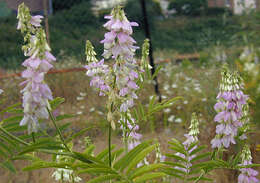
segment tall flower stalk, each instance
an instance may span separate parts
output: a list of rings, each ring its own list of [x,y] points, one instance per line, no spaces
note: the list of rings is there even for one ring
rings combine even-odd
[[[110,15],[104,17],[109,21],[103,25],[109,32],[105,33],[105,38],[101,41],[104,45],[103,59],[99,61],[95,58],[96,54],[93,47],[88,40],[86,44],[87,65],[85,67],[87,70],[87,76],[91,77],[90,85],[98,90],[100,96],[108,96],[107,107],[108,112],[107,115],[107,119],[109,123],[109,163],[111,166],[111,150],[110,152],[111,144],[111,128],[116,128],[115,119],[118,114],[127,112],[134,104],[134,99],[138,98],[135,92],[140,88],[137,84],[139,76],[138,72],[142,70],[141,69],[134,58],[135,52],[138,47],[134,46],[136,42],[131,36],[133,32],[132,26],[138,26],[138,24],[134,22],[129,22],[124,12],[120,6],[115,7],[112,11]],[[104,63],[104,59],[110,59],[114,60],[112,66],[107,65]]]
[[[176,169],[179,169],[183,171],[187,174],[190,172],[190,168],[192,165],[191,160],[197,156],[195,155],[189,155],[191,152],[197,148],[197,145],[193,146],[195,147],[190,148],[192,144],[198,142],[199,126],[199,122],[196,113],[192,113],[191,122],[189,129],[190,129],[189,133],[183,135],[187,138],[186,139],[183,143],[183,145],[186,151],[188,151],[188,153],[187,154],[183,154],[179,152],[175,153],[177,154],[174,154],[182,158],[187,160],[187,161],[184,165],[185,168],[176,167]]]
[[[216,134],[215,138],[211,142],[213,148],[218,148],[223,147],[228,148],[232,144],[236,144],[235,138],[238,134],[238,129],[243,125],[242,121],[243,113],[243,106],[247,104],[248,96],[244,94],[242,90],[243,88],[243,83],[242,79],[237,72],[232,72],[225,66],[223,69],[222,74],[221,72],[222,77],[220,85],[220,91],[217,97],[218,102],[215,104],[214,108],[218,113],[213,120],[219,124],[216,127]]]
[[[19,21],[17,28],[24,36],[25,45],[22,48],[25,56],[30,57],[24,61],[22,65],[27,68],[22,73],[22,77],[26,79],[25,81],[20,84],[25,87],[21,92],[23,95],[23,100],[24,116],[19,125],[28,125],[28,133],[36,132],[40,129],[39,120],[42,119],[48,119],[49,117],[48,109],[50,109],[49,103],[48,101],[53,99],[51,90],[44,80],[45,74],[53,67],[51,63],[57,59],[50,53],[51,50],[47,42],[45,33],[40,24],[43,17],[39,15],[35,16],[31,16],[28,8],[23,3],[18,6],[18,13],[17,17]]]

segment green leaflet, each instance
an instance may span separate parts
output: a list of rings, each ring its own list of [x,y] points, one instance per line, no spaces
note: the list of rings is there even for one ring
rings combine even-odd
[[[94,178],[87,182],[88,183],[96,183],[103,182],[116,179],[120,178],[120,176],[118,175],[104,175]]]
[[[133,179],[146,173],[148,173],[152,171],[156,170],[164,166],[164,165],[159,163],[157,164],[153,164],[145,166],[140,167],[135,169],[135,171],[134,169],[129,177],[131,179]]]
[[[9,161],[5,161],[1,163],[0,162],[0,166],[12,172],[12,173],[16,173],[16,170],[13,164]]]
[[[149,147],[150,144],[148,142],[144,142],[140,144],[130,151],[124,156],[115,163],[113,167],[118,170],[121,171],[123,171],[129,164],[129,162],[131,162],[144,148]]]
[[[58,97],[56,98],[51,101],[50,102],[51,110],[55,110],[58,106],[65,102],[65,99],[60,97]]]
[[[166,175],[162,172],[155,172],[153,173],[148,173],[135,179],[134,178],[134,183],[142,183],[146,181],[160,178],[165,176]]]
[[[137,164],[141,162],[146,156],[156,148],[156,144],[153,145],[148,147],[144,149],[139,153],[130,161],[129,160],[129,164],[126,172],[127,172],[128,175],[132,169],[137,166]]]

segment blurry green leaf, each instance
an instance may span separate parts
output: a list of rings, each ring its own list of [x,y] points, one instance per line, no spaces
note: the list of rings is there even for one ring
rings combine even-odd
[[[133,179],[146,173],[152,172],[152,171],[162,167],[165,165],[161,164],[152,164],[150,165],[145,165],[141,167],[137,168],[134,170],[133,171],[129,177],[131,179]]]
[[[191,152],[188,154],[191,156],[199,152],[207,147],[208,146],[203,145],[205,146],[200,146],[195,149]]]
[[[150,180],[163,177],[165,176],[165,174],[161,172],[156,172],[154,173],[148,173],[142,176],[138,177],[134,180],[134,183],[142,183],[147,181]]]
[[[85,128],[74,134],[69,138],[66,140],[64,141],[67,143],[76,138],[80,136],[86,132],[87,131],[91,129],[91,127],[87,127],[89,128]]]
[[[59,97],[55,98],[54,100],[50,101],[51,110],[53,111],[54,110],[61,104],[65,102],[65,100],[66,99]]]
[[[207,158],[211,155],[211,152],[206,152],[208,153],[205,153],[198,155],[190,161],[191,163],[198,160],[202,159]]]
[[[74,117],[77,115],[69,114],[63,114],[65,115],[60,115],[56,117],[56,121],[60,121],[65,119],[69,119]]]
[[[108,181],[110,180],[111,181],[115,179],[117,179],[121,177],[118,175],[104,175],[94,178],[87,182],[88,183],[98,183]]]
[[[16,173],[16,170],[13,164],[9,161],[5,161],[1,163],[0,162],[0,166],[1,166],[6,169],[12,172],[12,173]]]

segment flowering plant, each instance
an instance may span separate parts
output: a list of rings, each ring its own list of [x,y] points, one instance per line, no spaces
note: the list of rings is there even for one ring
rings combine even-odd
[[[218,113],[214,120],[219,123],[216,128],[216,136],[212,141],[213,151],[204,152],[207,147],[200,144],[199,133],[199,120],[196,114],[192,114],[189,134],[184,135],[187,139],[182,143],[175,139],[169,140],[170,148],[175,152],[164,155],[161,150],[158,142],[154,143],[150,140],[141,142],[142,136],[139,131],[139,124],[148,119],[157,112],[170,106],[181,97],[174,98],[157,103],[156,96],[152,98],[148,106],[139,105],[135,108],[135,101],[138,97],[138,92],[142,87],[142,83],[145,79],[154,77],[156,75],[146,77],[151,67],[147,62],[149,51],[149,41],[145,40],[142,49],[142,58],[140,64],[135,58],[135,52],[138,47],[133,45],[137,42],[131,37],[133,30],[132,26],[139,26],[134,22],[129,22],[124,12],[120,6],[113,9],[110,16],[104,16],[108,21],[104,26],[109,32],[105,33],[105,38],[101,41],[104,45],[103,59],[99,60],[90,41],[86,41],[86,75],[91,78],[90,86],[97,90],[100,97],[107,97],[106,105],[107,113],[108,140],[107,147],[97,154],[94,153],[95,146],[87,140],[83,152],[78,152],[73,149],[73,140],[83,135],[90,128],[85,128],[74,134],[64,137],[63,133],[71,124],[57,125],[58,121],[72,117],[74,115],[53,115],[54,110],[64,101],[63,97],[53,99],[50,89],[44,80],[45,74],[53,67],[51,63],[56,58],[50,53],[51,49],[47,43],[45,33],[40,24],[43,16],[31,16],[29,10],[25,5],[21,3],[17,16],[19,20],[17,28],[21,31],[24,36],[25,44],[22,48],[25,55],[30,57],[22,63],[26,68],[22,75],[26,80],[21,84],[26,86],[21,91],[23,95],[23,103],[21,109],[20,104],[16,104],[1,111],[1,113],[7,113],[16,115],[3,119],[0,123],[0,156],[5,158],[0,165],[15,173],[15,167],[12,163],[13,160],[28,160],[32,163],[22,170],[29,171],[44,168],[56,168],[52,175],[57,181],[78,182],[83,181],[82,174],[90,175],[88,182],[94,183],[101,182],[141,183],[146,182],[167,182],[172,177],[180,179],[185,182],[192,181],[197,182],[201,180],[210,181],[207,174],[216,169],[222,168],[242,171],[237,182],[259,182],[256,178],[257,172],[251,168],[260,165],[252,163],[251,153],[246,141],[249,121],[248,114],[249,109],[247,104],[248,96],[243,93],[243,82],[237,72],[231,72],[226,66],[222,72],[222,79],[215,109]],[[232,157],[227,161],[222,158],[223,151],[236,142],[236,137],[244,141],[244,147],[241,153]],[[112,129],[121,128],[125,147],[117,149],[111,144]],[[49,119],[56,129],[55,133],[51,133],[44,127]],[[52,154],[53,159],[48,161],[41,158],[38,153]],[[151,160],[149,155],[155,152],[155,158]],[[21,133],[27,129],[28,134]]]

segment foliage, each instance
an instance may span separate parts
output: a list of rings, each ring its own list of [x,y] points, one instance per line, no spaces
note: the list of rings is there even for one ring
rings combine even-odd
[[[91,0],[53,0],[53,5],[52,3],[53,7],[54,13],[58,13],[57,12],[65,9],[69,9],[74,6],[83,2],[88,2]]]
[[[157,7],[158,5],[151,1],[147,1],[147,5],[149,20],[151,27],[151,33],[153,46],[155,50],[160,50],[165,49],[170,50],[174,50],[180,53],[191,53],[195,51],[200,51],[213,46],[218,42],[227,46],[233,44],[241,45],[241,40],[232,40],[232,35],[241,30],[240,24],[236,17],[227,17],[226,24],[223,24],[223,18],[220,16],[193,18],[195,17],[174,17],[166,19],[162,18],[161,14]],[[93,15],[89,2],[83,2],[68,9],[60,11],[49,17],[50,37],[50,41],[53,54],[57,55],[57,59],[63,61],[67,57],[74,57],[80,61],[84,61],[84,40],[89,39],[95,46],[97,53],[101,54],[103,47],[99,43],[104,32],[100,27],[103,19]],[[21,61],[24,57],[20,48],[23,40],[21,36],[15,29],[17,24],[13,15],[9,17],[0,19],[1,32],[0,33],[1,40],[0,47],[0,64],[2,68],[14,69],[19,67]],[[126,6],[126,11],[131,20],[136,20],[140,25],[134,36],[137,42],[141,42],[145,39],[143,27],[143,20],[140,3],[130,1]],[[251,26],[249,29],[256,30],[256,27]],[[104,14],[108,14],[107,10]]]
[[[182,15],[191,15],[191,16],[203,14],[202,13],[206,10],[207,6],[207,0],[170,0],[169,10],[170,9],[175,9],[177,13],[177,14]]]
[[[11,14],[11,10],[7,7],[6,2],[0,2],[0,17],[10,16],[9,15]]]
[[[232,15],[232,11],[226,8],[216,7],[208,7],[206,10],[206,15],[209,16],[215,16],[222,15],[227,13],[228,15]]]
[[[134,20],[139,24],[141,29],[144,30],[143,24],[144,26],[143,19],[143,14],[140,1],[137,2],[136,0],[128,0],[124,8],[126,13],[130,20]],[[155,2],[152,0],[145,1],[146,5],[146,8],[150,26],[151,29],[155,28],[155,23],[157,19],[158,21],[158,17],[162,16],[162,14],[160,6],[158,2]]]

